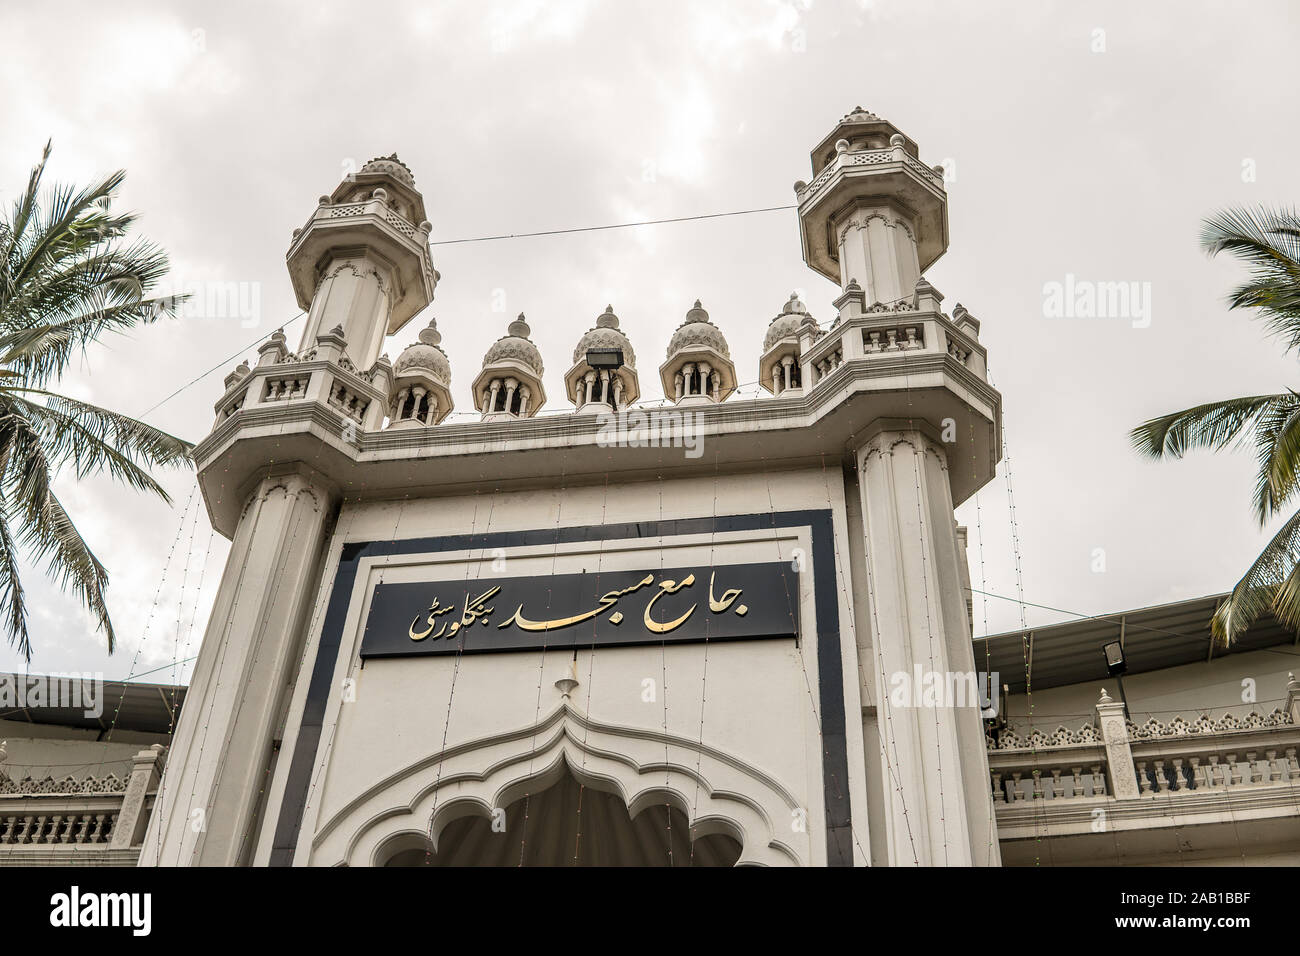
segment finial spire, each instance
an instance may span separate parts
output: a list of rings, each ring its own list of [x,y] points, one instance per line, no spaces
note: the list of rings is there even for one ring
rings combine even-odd
[[[522,338],[526,338],[530,335],[531,331],[530,327],[526,321],[524,313],[521,312],[515,320],[511,322],[508,328],[508,334],[514,336]]]
[[[431,317],[427,327],[420,332],[418,336],[419,341],[430,346],[438,346],[441,341],[441,334],[437,329],[436,318]]]

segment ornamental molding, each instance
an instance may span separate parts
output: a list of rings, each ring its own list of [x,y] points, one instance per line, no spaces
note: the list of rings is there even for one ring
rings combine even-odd
[[[552,785],[567,770],[586,785],[616,795],[635,817],[641,810],[668,802],[684,813],[694,834],[725,833],[741,843],[740,865],[808,865],[808,852],[807,835],[787,843],[788,820],[803,804],[773,776],[739,758],[700,741],[648,729],[595,721],[566,702],[536,724],[462,743],[422,757],[359,794],[322,824],[312,842],[313,852],[330,847],[321,862],[326,865],[377,866],[394,840],[414,833],[437,848],[443,829],[453,821],[469,815],[492,819],[493,811]]]
[[[904,446],[914,455],[933,455],[943,471],[948,471],[947,453],[943,446],[920,431],[902,432],[883,430],[872,437],[859,451],[861,472],[867,473],[873,458],[893,457],[897,448]]]

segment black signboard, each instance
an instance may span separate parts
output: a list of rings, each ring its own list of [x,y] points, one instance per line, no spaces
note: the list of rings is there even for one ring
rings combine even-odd
[[[361,658],[514,651],[567,646],[598,647],[745,639],[796,638],[798,634],[798,575],[787,561],[755,564],[698,567],[415,583],[381,583],[375,588],[361,649]]]

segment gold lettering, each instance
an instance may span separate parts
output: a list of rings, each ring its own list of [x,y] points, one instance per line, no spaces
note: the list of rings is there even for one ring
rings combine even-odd
[[[668,633],[680,626],[691,616],[696,608],[694,604],[682,615],[676,620],[660,624],[652,619],[651,612],[655,602],[665,594],[673,594],[680,590],[693,584],[695,579],[694,574],[690,574],[680,582],[676,582],[666,579],[660,582],[660,590],[648,603],[644,612],[643,621],[646,628],[654,633]]]
[[[714,579],[717,572],[711,572],[709,591],[709,603],[711,612],[718,613],[727,610],[730,606],[742,593],[742,589],[725,590],[720,601],[714,597]]]
[[[427,618],[428,627],[420,632],[416,632],[415,628],[419,620],[418,614],[407,631],[411,641],[421,641],[428,637],[433,630],[435,618],[450,611],[451,607],[440,607],[436,596],[429,608],[430,613]],[[435,637],[442,637],[441,629]],[[444,622],[443,629],[447,626]]]

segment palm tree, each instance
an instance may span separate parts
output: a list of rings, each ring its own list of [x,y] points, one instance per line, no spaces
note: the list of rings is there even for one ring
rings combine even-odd
[[[104,471],[130,486],[171,500],[148,470],[150,466],[188,464],[191,445],[142,422],[52,391],[71,359],[107,331],[123,331],[174,313],[178,298],[148,298],[149,291],[168,269],[167,257],[158,247],[141,240],[122,242],[136,216],[111,212],[112,193],[125,179],[121,170],[85,188],[57,184],[43,193],[39,187],[51,149],[48,143],[24,190],[0,221],[0,613],[8,639],[30,662],[32,651],[24,592],[20,577],[20,549],[64,588],[71,587],[104,631],[110,653],[117,644],[105,597],[109,574],[80,534],[52,488],[53,477],[67,465],[77,478]]]
[[[1280,393],[1237,398],[1205,404],[1147,421],[1133,430],[1130,436],[1136,450],[1152,458],[1181,457],[1191,449],[1254,445],[1258,467],[1254,495],[1254,515],[1262,527],[1283,510],[1300,489],[1300,394],[1288,388]],[[1247,265],[1250,277],[1229,295],[1229,308],[1257,308],[1269,333],[1282,337],[1286,351],[1300,349],[1300,220],[1295,209],[1226,209],[1204,221],[1201,246],[1212,257],[1226,250]],[[1212,634],[1226,646],[1269,608],[1286,627],[1300,631],[1300,511],[1295,511],[1274,536],[1212,617]]]

